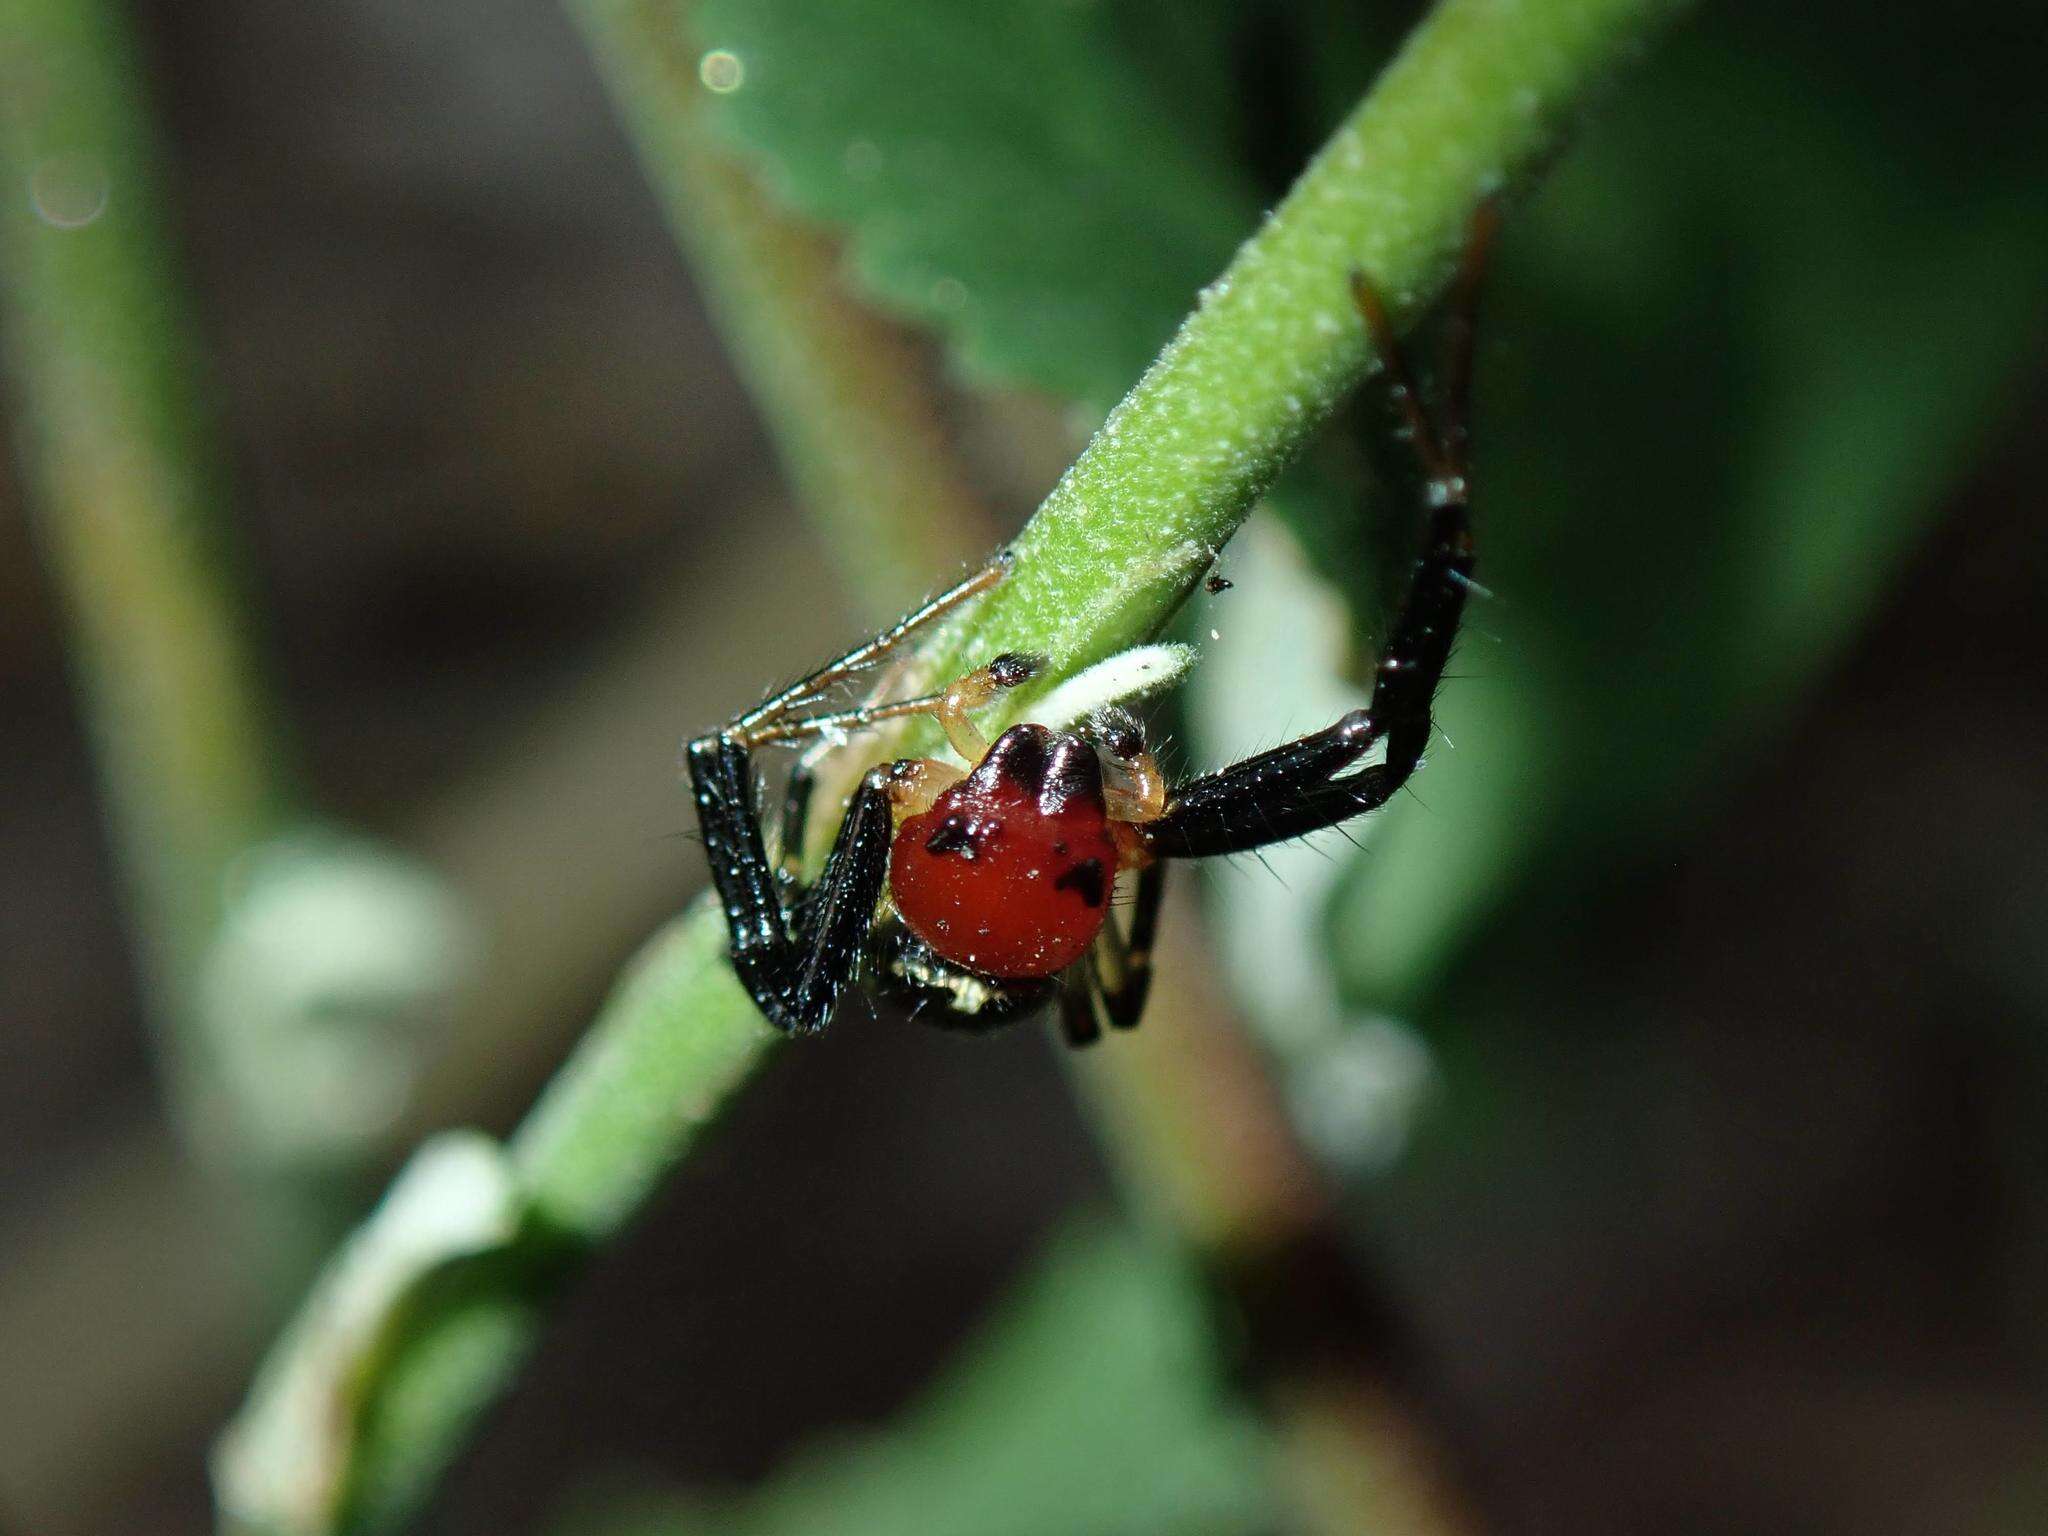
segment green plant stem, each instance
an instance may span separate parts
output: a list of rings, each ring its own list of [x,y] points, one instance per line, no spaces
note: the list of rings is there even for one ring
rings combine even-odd
[[[1037,689],[1157,632],[1269,485],[1374,362],[1346,285],[1349,271],[1365,272],[1403,323],[1431,301],[1464,242],[1471,214],[1483,197],[1506,192],[1557,144],[1570,117],[1606,76],[1685,0],[1443,0],[1415,30],[1358,108],[1347,118],[1096,435],[1016,541],[1017,573],[977,612],[935,674],[972,657],[1013,649],[1047,654],[1053,663]],[[1032,696],[1022,689],[1004,704],[1014,715]]]
[[[506,1149],[529,1218],[509,1264],[486,1266],[474,1286],[459,1286],[451,1303],[410,1323],[363,1411],[363,1436],[350,1484],[332,1490],[345,1498],[346,1515],[331,1525],[253,1526],[264,1530],[381,1530],[394,1528],[415,1509],[481,1409],[510,1381],[544,1316],[539,1304],[580,1256],[615,1235],[645,1203],[776,1040],[725,963],[726,931],[717,906],[701,901],[650,940],[626,972],[583,1044],[543,1094]]]
[[[960,653],[1019,647],[1049,654],[1054,678],[1156,631],[1283,465],[1368,366],[1365,343],[1346,299],[1346,272],[1363,267],[1409,316],[1428,299],[1480,198],[1505,188],[1553,143],[1571,109],[1677,0],[1445,0],[1431,15],[1093,441],[1018,541],[1016,571],[976,616]],[[574,1255],[610,1238],[653,1191],[770,1039],[725,966],[716,911],[703,903],[650,946],[513,1145],[509,1166],[529,1218],[501,1253],[455,1261],[392,1294],[375,1352],[346,1359],[346,1374],[327,1383],[335,1439],[283,1447],[284,1462],[220,1485],[229,1528],[274,1533],[391,1530],[416,1509],[482,1409],[510,1379]],[[259,1425],[268,1408],[260,1386],[242,1421]],[[292,1338],[265,1377],[290,1374]],[[585,5],[587,25],[613,14],[608,6]]]
[[[217,438],[201,399],[202,352],[178,277],[136,43],[113,0],[0,0],[0,300],[27,486],[42,554],[71,631],[74,672],[89,720],[170,1102],[190,1141],[234,1181],[254,1252],[288,1295],[360,1209],[362,1169],[383,1160],[390,1117],[381,1088],[353,1097],[323,1093],[301,1069],[309,1052],[329,1066],[349,1060],[354,1083],[403,1081],[460,970],[461,922],[447,894],[406,859],[316,823],[262,683]]]
[[[161,998],[187,997],[217,921],[229,866],[248,847],[286,826],[299,809],[278,734],[254,680],[257,670],[243,603],[224,550],[220,459],[195,393],[199,350],[168,258],[153,136],[144,111],[134,42],[117,10],[102,0],[0,0],[0,281],[22,452],[42,546],[75,638],[75,657],[149,969]]]
[[[682,7],[664,0],[568,0],[727,344],[727,348],[769,421],[784,468],[853,587],[878,617],[899,612],[922,595],[928,573],[985,556],[996,535],[941,435],[923,354],[904,330],[848,296],[833,242],[773,207],[752,177],[711,141],[702,122],[697,53],[683,35]]]

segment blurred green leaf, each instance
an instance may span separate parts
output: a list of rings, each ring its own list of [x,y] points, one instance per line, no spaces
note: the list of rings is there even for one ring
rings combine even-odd
[[[1858,74],[1826,56],[1831,34],[1813,17],[1779,23],[1752,10],[1684,33],[1602,116],[1512,228],[1490,312],[1481,426],[1482,575],[1501,600],[1476,604],[1440,708],[1446,739],[1336,906],[1331,927],[1352,997],[1420,1001],[1458,948],[1488,914],[1522,903],[1549,913],[1568,943],[1573,887],[1594,866],[1640,856],[1696,815],[1857,630],[1952,483],[2001,418],[2001,402],[2038,346],[2048,286],[2048,194],[2034,153],[1975,154],[1981,131],[1963,102],[1944,118],[1896,113],[1920,69],[1946,78],[1966,66],[1967,35],[1937,32]],[[1989,92],[1984,111],[2003,120],[2001,96]]]
[[[1013,6],[962,6],[942,0],[699,0],[702,37],[740,58],[744,84],[715,100],[713,121],[767,167],[772,186],[796,208],[843,231],[857,276],[877,301],[935,330],[963,372],[984,385],[1037,388],[1099,416],[1129,388],[1243,239],[1360,96],[1420,10],[1416,5],[1334,0],[1248,5],[1239,0],[1032,0]],[[1291,468],[1271,495],[1278,511],[1329,568],[1382,567],[1356,513],[1368,487],[1355,460],[1318,451]]]
[[[1125,1230],[1091,1228],[1060,1240],[977,1342],[968,1347],[930,1398],[883,1433],[810,1450],[751,1496],[722,1500],[645,1496],[596,1500],[564,1523],[579,1536],[682,1536],[698,1531],[740,1536],[857,1536],[917,1532],[921,1536],[1153,1536],[1157,1533],[1233,1533],[1267,1529],[1270,1502],[1260,1439],[1248,1420],[1228,1407],[1215,1376],[1202,1303],[1184,1269]]]
[[[1261,200],[1235,149],[1240,114],[1231,92],[1229,27],[1240,8],[1221,0],[1118,0],[1104,5],[1051,0],[964,6],[953,0],[701,0],[696,27],[706,46],[738,56],[744,83],[716,99],[715,121],[768,165],[770,185],[800,210],[846,230],[856,270],[876,297],[905,315],[933,325],[962,364],[986,382],[1031,385],[1104,411],[1133,383],[1257,219]]]

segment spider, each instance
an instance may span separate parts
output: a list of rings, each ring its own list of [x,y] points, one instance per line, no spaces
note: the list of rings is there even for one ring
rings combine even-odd
[[[1119,705],[1098,709],[1073,730],[1017,723],[988,743],[972,716],[1036,674],[1043,663],[1026,654],[1001,654],[935,694],[821,711],[822,697],[1004,578],[1009,559],[1003,555],[880,634],[686,748],[695,804],[739,979],[772,1026],[794,1036],[823,1031],[847,987],[861,978],[947,1028],[989,1030],[1056,1000],[1066,1040],[1077,1047],[1138,1023],[1146,998],[1166,861],[1245,853],[1338,825],[1382,806],[1416,771],[1432,731],[1431,705],[1453,643],[1473,572],[1465,432],[1476,283],[1493,222],[1483,210],[1461,267],[1447,324],[1441,432],[1423,410],[1379,296],[1360,274],[1351,275],[1352,296],[1379,353],[1422,470],[1430,507],[1425,542],[1377,667],[1370,702],[1324,729],[1174,786],[1165,782],[1134,714]],[[797,868],[819,760],[850,732],[916,714],[934,716],[966,768],[925,756],[871,767],[860,780],[818,880],[806,886]],[[790,772],[772,861],[756,804],[755,750],[808,742]],[[1111,919],[1112,891],[1121,876],[1132,889],[1128,926]]]

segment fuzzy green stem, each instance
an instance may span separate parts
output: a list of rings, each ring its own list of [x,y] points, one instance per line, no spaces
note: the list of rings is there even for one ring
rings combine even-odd
[[[330,1524],[279,1525],[255,1522],[246,1529],[270,1531],[394,1530],[418,1505],[480,1411],[509,1383],[545,1316],[538,1303],[555,1289],[575,1259],[618,1234],[660,1186],[776,1039],[725,963],[726,937],[722,912],[702,901],[647,943],[571,1060],[551,1083],[508,1145],[508,1164],[525,1204],[526,1223],[512,1252],[484,1265],[475,1284],[455,1287],[454,1299],[412,1321],[389,1356],[389,1367],[368,1386],[351,1482],[335,1487],[347,1514]]]
[[[1274,477],[1368,366],[1365,340],[1346,296],[1346,273],[1364,268],[1408,315],[1428,300],[1479,199],[1508,186],[1553,144],[1570,110],[1677,0],[1445,0],[1430,16],[1095,439],[1018,540],[1016,572],[977,614],[961,653],[1030,648],[1052,657],[1054,678],[1155,632]],[[220,1484],[229,1529],[283,1536],[392,1530],[416,1509],[482,1409],[510,1379],[573,1258],[617,1234],[760,1055],[769,1037],[725,966],[716,910],[703,904],[655,941],[513,1144],[505,1166],[523,1219],[500,1250],[448,1259],[393,1290],[368,1345],[331,1369],[316,1358],[295,1363],[289,1338],[265,1376],[272,1387],[303,1365],[316,1401],[346,1408],[321,1420],[335,1438],[293,1444]],[[258,1387],[239,1428],[259,1432],[281,1392]],[[581,0],[586,25],[633,13],[606,0]],[[321,1321],[317,1294],[297,1332],[303,1338]]]
[[[1075,462],[1016,542],[1017,572],[976,614],[949,663],[1013,649],[1041,653],[1053,662],[1039,688],[1157,632],[1245,516],[1373,361],[1346,283],[1351,270],[1364,271],[1403,320],[1430,302],[1463,244],[1473,209],[1483,198],[1510,190],[1556,143],[1582,101],[1684,0],[1443,0],[1418,27],[1371,91],[1320,152]],[[1031,698],[1023,689],[1007,703],[1013,713]]]

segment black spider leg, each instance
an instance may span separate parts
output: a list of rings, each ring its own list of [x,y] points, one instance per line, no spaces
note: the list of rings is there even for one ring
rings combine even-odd
[[[1138,829],[1147,846],[1159,857],[1198,857],[1245,852],[1327,828],[1376,809],[1401,788],[1418,766],[1432,731],[1431,707],[1457,633],[1475,565],[1465,458],[1468,434],[1463,415],[1468,394],[1478,277],[1495,227],[1491,206],[1482,208],[1454,286],[1445,377],[1446,431],[1440,436],[1423,411],[1384,307],[1362,275],[1353,273],[1353,296],[1385,364],[1393,400],[1401,411],[1424,469],[1431,508],[1424,548],[1377,668],[1371,702],[1324,730],[1188,782],[1170,797],[1163,817]],[[1386,748],[1383,762],[1345,774],[1382,739]]]
[[[1152,960],[1165,881],[1165,865],[1156,862],[1143,866],[1137,874],[1128,929],[1119,931],[1114,915],[1104,926],[1086,960],[1103,1015],[1113,1028],[1130,1029],[1138,1025],[1148,996],[1153,970]]]
[[[840,995],[855,976],[886,875],[893,824],[886,769],[873,769],[860,781],[818,882],[805,889],[797,871],[815,780],[815,755],[806,750],[792,770],[778,833],[778,862],[767,857],[755,795],[751,745],[814,736],[823,726],[789,728],[788,717],[852,675],[895,653],[907,638],[1003,580],[1013,562],[1006,552],[883,631],[734,720],[723,731],[691,741],[686,754],[697,812],[715,888],[727,918],[733,967],[759,1008],[774,1026],[788,1033],[815,1033],[828,1024]]]
[[[1112,912],[1085,956],[1060,977],[1058,994],[1063,1032],[1070,1047],[1086,1046],[1100,1038],[1105,1020],[1114,1029],[1133,1029],[1141,1018],[1151,982],[1152,960],[1165,877],[1164,865],[1152,860],[1139,867],[1132,894],[1129,923],[1121,926]],[[1080,734],[1123,770],[1121,792],[1140,807],[1147,803],[1148,786],[1156,782],[1157,766],[1146,745],[1143,726],[1130,709],[1110,705],[1095,712],[1080,725]]]
[[[796,757],[787,775],[782,796],[783,809],[776,825],[776,868],[786,887],[794,888],[800,884],[802,860],[809,819],[817,785],[817,764],[838,745],[829,739],[813,742]]]
[[[1155,862],[1140,869],[1133,896],[1129,929],[1120,931],[1113,916],[1104,926],[1087,955],[1060,977],[1058,997],[1062,1030],[1068,1044],[1079,1049],[1100,1039],[1104,1022],[1116,1029],[1135,1029],[1144,1011],[1153,972],[1152,960],[1165,875],[1164,865]]]
[[[753,799],[755,783],[750,750],[730,736],[716,735],[692,741],[687,754],[694,795],[714,883],[727,917],[732,961],[737,975],[769,1022],[787,1034],[815,1034],[828,1024],[841,993],[853,978],[885,879],[893,826],[886,768],[870,770],[855,793],[818,883],[787,908],[783,879],[767,859]]]
[[[1096,992],[1091,975],[1084,974],[1063,976],[1057,988],[1057,998],[1062,1035],[1069,1046],[1078,1049],[1093,1044],[1101,1038],[1102,1028],[1098,1015]]]
[[[1474,561],[1465,504],[1454,500],[1433,512],[1429,541],[1375,677],[1373,701],[1324,730],[1189,782],[1173,793],[1161,818],[1138,829],[1147,847],[1158,857],[1198,857],[1245,852],[1330,827],[1382,806],[1405,783],[1419,763],[1431,731],[1431,704],[1452,647]],[[1385,761],[1339,778],[1382,739],[1387,743]]]

